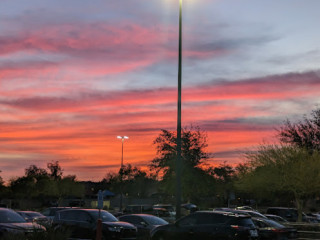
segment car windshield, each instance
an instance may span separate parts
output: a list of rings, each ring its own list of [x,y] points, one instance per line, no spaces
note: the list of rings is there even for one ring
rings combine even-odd
[[[106,211],[101,211],[101,213],[100,217],[103,223],[104,222],[117,222],[118,220],[117,218],[108,212]],[[99,211],[90,211],[90,213],[96,221],[99,217]]]
[[[40,213],[36,212],[30,212],[26,213],[28,215],[26,216],[35,217],[40,217],[44,216]]]
[[[283,228],[285,227],[281,224],[275,221],[269,219],[267,220],[263,220],[270,226],[276,228]]]
[[[24,218],[17,213],[13,211],[7,209],[5,210],[0,210],[0,223],[22,223],[26,222]]]
[[[143,217],[146,222],[151,225],[163,225],[168,224],[168,222],[160,218],[153,216],[145,216]]]
[[[250,219],[252,218],[241,218],[243,219],[239,219],[239,221],[238,225],[240,226],[249,227],[253,227],[255,226],[252,220]]]

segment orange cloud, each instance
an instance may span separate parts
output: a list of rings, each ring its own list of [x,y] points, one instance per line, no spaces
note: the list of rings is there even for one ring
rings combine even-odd
[[[109,171],[116,171],[119,166],[121,150],[121,143],[115,136],[120,135],[127,135],[131,138],[125,142],[125,162],[144,167],[155,157],[156,151],[152,143],[161,129],[176,130],[176,88],[163,88],[155,90],[101,91],[87,89],[69,94],[69,88],[59,96],[35,96],[23,97],[23,94],[10,95],[0,98],[0,107],[3,113],[0,123],[1,134],[0,139],[0,169],[4,172],[0,175],[10,177],[16,172],[8,167],[9,163],[20,168],[25,168],[34,161],[38,163],[49,162],[53,160],[59,160],[66,172],[75,174],[81,179],[89,179],[100,180]],[[289,108],[280,109],[281,104],[301,104],[302,108],[306,111],[306,102],[310,99],[309,107],[313,107],[313,97],[319,95],[320,83],[318,74],[312,72],[296,74],[288,74],[281,76],[270,76],[259,79],[246,79],[235,82],[212,82],[204,85],[194,86],[184,86],[183,91],[182,118],[184,126],[193,123],[198,125],[207,132],[209,146],[208,151],[216,156],[210,163],[222,162],[226,160],[232,163],[240,162],[240,152],[264,141],[274,141],[275,128],[291,113]]]

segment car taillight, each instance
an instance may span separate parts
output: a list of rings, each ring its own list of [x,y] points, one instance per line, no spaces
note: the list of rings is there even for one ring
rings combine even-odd
[[[238,230],[247,230],[248,228],[243,226],[235,225],[231,225],[231,228]]]

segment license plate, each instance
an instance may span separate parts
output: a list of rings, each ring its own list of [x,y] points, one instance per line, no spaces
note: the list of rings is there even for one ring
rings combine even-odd
[[[250,236],[254,237],[258,237],[258,233],[257,230],[250,230]]]

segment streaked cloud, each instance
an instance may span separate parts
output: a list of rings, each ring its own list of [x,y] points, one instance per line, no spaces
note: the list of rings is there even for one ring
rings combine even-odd
[[[9,154],[26,154],[39,153],[52,156],[50,160],[57,159],[75,158],[84,165],[75,168],[80,170],[89,161],[93,172],[104,158],[109,160],[103,165],[106,171],[116,168],[119,156],[119,152],[113,150],[118,148],[119,144],[115,136],[123,133],[131,136],[126,145],[128,160],[132,165],[136,162],[148,164],[155,154],[155,150],[152,142],[161,129],[175,129],[176,107],[176,88],[163,88],[151,90],[103,91],[89,90],[69,95],[67,93],[62,97],[53,97],[38,96],[22,98],[13,96],[2,98],[0,102],[0,106],[12,111],[15,116],[15,120],[0,121],[2,132],[0,139],[1,145],[1,152]],[[209,145],[209,152],[219,152],[215,156],[217,161],[239,161],[233,157],[242,150],[275,136],[275,128],[284,121],[286,116],[292,115],[292,109],[279,110],[278,102],[294,104],[301,99],[306,99],[319,93],[320,82],[319,75],[315,72],[291,73],[284,75],[267,76],[259,79],[245,79],[237,81],[219,81],[187,87],[183,89],[183,117],[184,123],[195,123],[208,133]],[[71,169],[74,162],[62,162],[66,169]],[[230,154],[224,154],[224,149],[229,149]],[[3,157],[2,162],[8,161]],[[315,106],[311,103],[310,109]],[[11,163],[16,162],[10,159]]]

